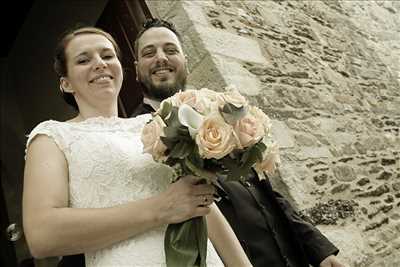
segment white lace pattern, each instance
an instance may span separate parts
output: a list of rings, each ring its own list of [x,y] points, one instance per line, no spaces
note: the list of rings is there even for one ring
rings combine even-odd
[[[69,173],[69,198],[71,207],[82,208],[96,208],[109,207],[135,200],[147,198],[165,190],[172,177],[171,169],[164,165],[154,162],[151,156],[142,152],[143,147],[140,139],[141,129],[151,117],[148,113],[135,118],[123,119],[115,117],[109,118],[100,117],[90,118],[82,122],[60,122],[51,120],[40,123],[28,136],[27,147],[38,134],[43,134],[52,138],[63,153],[68,163]],[[94,267],[127,266],[165,266],[164,241],[165,226],[138,235],[128,240],[97,251],[85,254],[86,266]],[[212,245],[208,240],[207,266],[224,266]]]

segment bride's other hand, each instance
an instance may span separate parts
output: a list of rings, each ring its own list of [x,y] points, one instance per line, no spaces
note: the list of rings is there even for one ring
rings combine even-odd
[[[165,223],[165,224],[178,223],[195,217],[207,215],[210,211],[209,205],[213,203],[215,190],[214,186],[210,184],[206,184],[202,183],[202,178],[189,175],[180,178],[177,182],[171,184],[167,189],[167,190],[159,195],[159,219]]]

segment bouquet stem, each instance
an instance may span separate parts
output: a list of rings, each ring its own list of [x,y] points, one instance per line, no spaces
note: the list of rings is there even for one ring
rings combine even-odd
[[[206,219],[204,217],[196,217],[180,223],[174,224],[169,224],[165,234],[164,245],[166,260],[167,267],[186,266],[206,267],[207,243],[208,239]]]

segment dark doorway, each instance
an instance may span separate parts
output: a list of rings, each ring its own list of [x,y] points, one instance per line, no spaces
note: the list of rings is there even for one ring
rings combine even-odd
[[[142,24],[146,18],[150,18],[151,14],[144,1],[122,0],[112,0],[114,1],[109,1],[96,25],[97,26],[111,33],[119,45],[122,51],[122,64],[124,68],[124,82],[120,93],[119,106],[119,115],[122,117],[129,117],[141,102],[143,97],[141,86],[137,83],[134,63],[135,59],[134,46],[134,40]]]

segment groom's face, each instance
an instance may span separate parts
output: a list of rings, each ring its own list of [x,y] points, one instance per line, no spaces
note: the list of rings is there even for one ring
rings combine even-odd
[[[138,42],[138,56],[136,64],[137,80],[142,83],[144,92],[146,96],[152,99],[160,101],[174,94],[180,90],[184,90],[187,78],[186,59],[183,53],[180,42],[175,34],[170,30],[164,27],[155,27],[149,29],[143,33]]]

